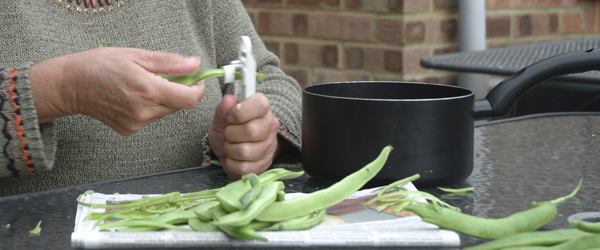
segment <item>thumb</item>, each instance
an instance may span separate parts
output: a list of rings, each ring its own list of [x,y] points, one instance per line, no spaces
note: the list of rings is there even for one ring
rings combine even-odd
[[[199,67],[201,61],[199,57],[186,57],[177,54],[153,51],[147,51],[147,53],[143,53],[140,57],[138,64],[149,72],[156,73],[171,75],[177,75],[191,73]]]
[[[212,121],[213,128],[222,131],[224,131],[225,127],[228,125],[227,118],[228,113],[237,105],[237,101],[235,97],[232,95],[226,95],[218,105],[215,112],[215,115]]]

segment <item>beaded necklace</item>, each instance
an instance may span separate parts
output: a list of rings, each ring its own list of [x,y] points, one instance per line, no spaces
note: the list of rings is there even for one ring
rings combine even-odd
[[[74,4],[72,0],[58,0],[58,5],[61,7],[65,6],[68,11],[78,13],[93,14],[95,15],[99,14],[103,14],[108,11],[116,10],[112,0],[76,0]],[[128,2],[131,0],[119,0],[115,7],[120,8],[124,6],[126,2]]]

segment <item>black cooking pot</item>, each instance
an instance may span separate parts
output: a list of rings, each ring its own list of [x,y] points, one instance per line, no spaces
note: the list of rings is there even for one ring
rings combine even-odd
[[[530,65],[497,85],[484,99],[474,100],[473,91],[455,86],[423,83],[370,81],[366,82],[341,82],[312,85],[303,89],[303,120],[302,137],[303,167],[307,174],[318,180],[326,182],[336,182],[372,161],[386,145],[391,145],[395,148],[390,155],[384,167],[368,186],[384,185],[418,173],[422,177],[414,183],[419,187],[448,185],[462,181],[470,175],[473,169],[474,123],[476,119],[487,119],[504,116],[515,101],[527,90],[536,84],[556,76],[600,69],[600,49],[572,52],[552,57]]]

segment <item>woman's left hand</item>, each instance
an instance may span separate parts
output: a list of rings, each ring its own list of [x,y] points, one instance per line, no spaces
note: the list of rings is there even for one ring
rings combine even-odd
[[[216,111],[208,132],[208,137],[211,147],[228,175],[234,179],[238,179],[242,176],[252,172],[258,174],[266,171],[273,161],[278,149],[278,143],[277,134],[280,124],[278,120],[269,108],[270,106],[267,97],[263,94],[258,92],[239,104],[233,95],[226,95],[218,105]]]

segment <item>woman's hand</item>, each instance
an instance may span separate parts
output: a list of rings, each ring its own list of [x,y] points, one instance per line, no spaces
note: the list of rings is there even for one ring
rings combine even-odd
[[[278,120],[274,115],[269,108],[269,101],[265,95],[257,92],[249,98],[238,104],[234,96],[228,95],[224,97],[217,107],[214,117],[209,129],[208,136],[209,142],[215,154],[218,158],[224,169],[227,174],[234,179],[238,179],[242,176],[249,173],[262,173],[270,166],[277,152],[278,146],[277,132],[279,128],[280,124]]]
[[[29,76],[35,105],[40,123],[47,122],[62,116],[82,114],[95,118],[106,124],[122,135],[130,135],[147,125],[179,110],[194,108],[203,96],[205,92],[203,82],[190,87],[170,82],[156,75],[157,73],[175,75],[193,72],[200,64],[200,58],[188,58],[175,54],[128,48],[107,48],[94,49],[51,59],[31,66]]]

